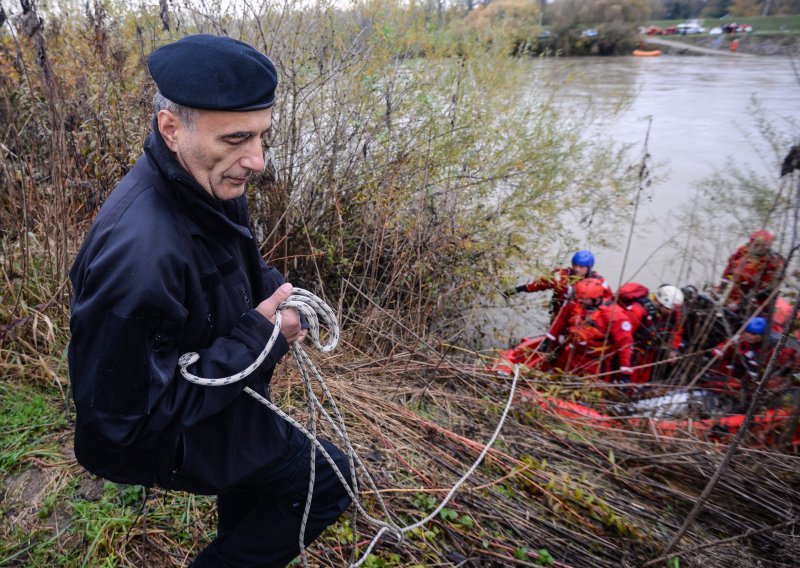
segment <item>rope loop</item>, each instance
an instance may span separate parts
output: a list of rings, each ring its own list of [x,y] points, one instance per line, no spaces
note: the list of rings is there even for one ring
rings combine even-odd
[[[279,306],[279,310],[288,307],[295,308],[306,317],[310,325],[309,334],[314,345],[321,351],[330,352],[337,346],[339,339],[339,328],[336,315],[330,307],[321,298],[306,290],[299,288],[295,288],[292,294]],[[325,324],[329,332],[328,341],[324,344],[320,344],[320,320]]]
[[[282,310],[289,308],[296,309],[305,316],[309,324],[309,335],[314,345],[323,352],[331,352],[338,343],[340,335],[338,323],[335,313],[323,300],[309,291],[299,288],[294,288],[293,293],[278,306],[275,316],[274,329],[265,347],[253,363],[240,372],[226,377],[216,378],[206,378],[197,376],[189,371],[188,367],[200,360],[200,355],[196,352],[187,352],[179,357],[178,364],[182,376],[187,380],[193,383],[206,386],[222,386],[238,382],[253,373],[261,364],[271,351],[279,336],[282,320]],[[320,320],[324,323],[328,331],[329,336],[326,343],[322,344],[320,340]]]

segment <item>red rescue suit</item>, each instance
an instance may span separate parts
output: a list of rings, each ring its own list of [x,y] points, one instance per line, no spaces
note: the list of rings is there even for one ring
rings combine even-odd
[[[649,382],[652,376],[653,366],[659,355],[664,355],[666,351],[678,351],[682,345],[684,332],[680,312],[678,308],[666,315],[657,311],[650,299],[645,298],[633,302],[624,308],[631,323],[634,337],[634,345],[632,362],[634,371],[631,379],[632,383],[644,383]]]
[[[762,368],[769,363],[775,347],[772,339],[764,338],[760,343],[749,343],[738,337],[730,342],[721,342],[711,353],[719,358],[704,382],[704,386],[717,392],[732,395],[744,388],[751,388],[757,379]],[[784,386],[790,375],[800,370],[800,353],[797,349],[798,343],[791,339],[778,356],[771,375],[766,384],[767,389],[775,389]],[[762,351],[765,347],[770,351],[762,357]]]
[[[584,276],[580,276],[575,273],[571,267],[564,267],[553,269],[552,275],[539,278],[526,284],[526,292],[532,292],[553,290],[553,295],[551,301],[551,313],[554,320],[566,302],[574,298],[573,285],[584,278],[593,278],[601,281],[605,289],[604,301],[612,299],[613,294],[610,288],[602,276],[591,270]]]
[[[780,297],[776,299],[772,322],[772,330],[779,333],[783,333],[784,329],[793,311],[793,305],[784,298]],[[800,339],[800,330],[797,325],[800,319],[796,319],[788,328],[788,333],[795,339]]]
[[[578,301],[570,301],[560,313],[547,334],[548,341],[555,343],[560,334],[566,336],[563,348],[554,367],[570,373],[587,376],[596,375],[616,370],[621,374],[630,377],[631,373],[631,360],[633,341],[632,326],[623,308],[612,302],[605,302],[595,309],[587,310]],[[603,379],[609,381],[613,378],[607,374]]]
[[[750,244],[739,247],[729,259],[723,274],[723,282],[728,282],[731,288],[726,304],[740,304],[743,299],[748,298],[757,302],[763,301],[775,286],[785,263],[784,258],[769,249],[762,255],[753,254]]]

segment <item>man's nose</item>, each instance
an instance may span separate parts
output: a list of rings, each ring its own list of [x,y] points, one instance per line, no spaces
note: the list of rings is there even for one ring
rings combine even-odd
[[[265,155],[260,138],[255,137],[248,141],[245,150],[245,155],[241,158],[239,162],[242,167],[252,171],[261,172],[265,170]]]

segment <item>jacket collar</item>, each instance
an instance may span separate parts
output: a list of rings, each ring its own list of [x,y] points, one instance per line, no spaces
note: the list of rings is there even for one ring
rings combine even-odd
[[[203,228],[216,233],[234,235],[252,239],[252,234],[249,228],[246,199],[244,195],[232,200],[221,201],[210,195],[178,161],[159,133],[156,120],[153,120],[153,129],[144,142],[144,152],[156,166],[175,191],[173,192],[189,216]]]

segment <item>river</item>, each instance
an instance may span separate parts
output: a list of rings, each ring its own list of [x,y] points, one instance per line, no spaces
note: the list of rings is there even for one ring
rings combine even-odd
[[[776,128],[793,134],[794,143],[800,142],[800,81],[788,57],[662,56],[658,57],[599,57],[544,59],[531,62],[532,72],[540,73],[543,67],[563,85],[559,95],[565,105],[579,103],[590,97],[603,109],[612,110],[626,93],[631,96],[622,112],[606,115],[596,126],[613,141],[631,145],[631,166],[638,161],[647,135],[648,117],[652,117],[647,147],[652,157],[656,179],[643,197],[637,219],[648,227],[638,232],[626,261],[624,251],[628,227],[619,227],[623,236],[615,249],[596,250],[599,270],[615,289],[620,282],[635,280],[653,288],[665,282],[683,285],[688,282],[678,282],[676,251],[662,246],[672,238],[678,237],[677,220],[679,205],[694,200],[698,183],[722,169],[728,159],[778,179],[779,165],[765,161],[754,149],[753,140],[759,138],[756,123],[749,111],[754,96]],[[484,338],[496,346],[519,337],[541,332],[546,324],[542,308],[549,293],[519,295],[511,300],[511,307],[497,306]],[[692,268],[692,284],[717,277],[730,250],[719,250],[715,260]]]

